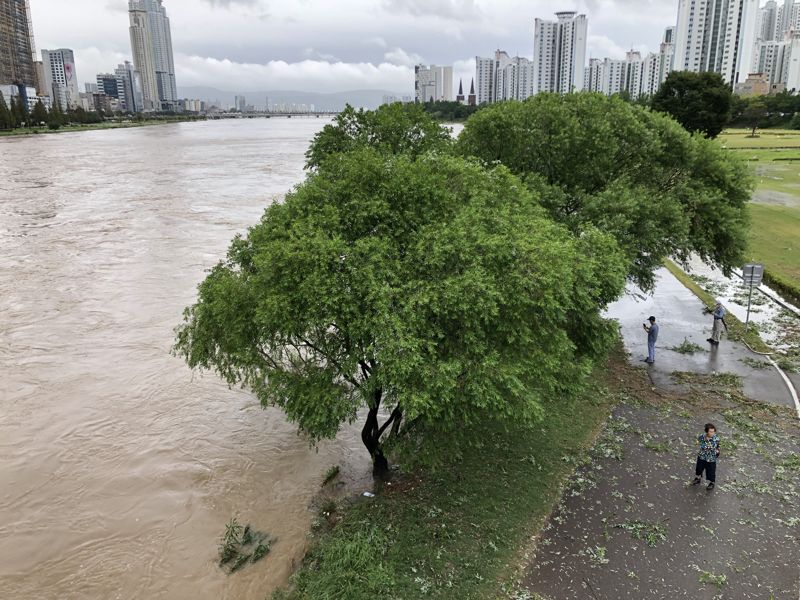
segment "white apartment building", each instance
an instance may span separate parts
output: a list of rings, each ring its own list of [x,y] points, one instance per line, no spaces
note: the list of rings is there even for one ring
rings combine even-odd
[[[76,73],[74,55],[72,50],[63,48],[55,50],[42,50],[45,90],[52,99],[52,103],[58,103],[59,107],[64,111],[78,107],[80,103],[80,92]]]
[[[476,57],[477,104],[491,103],[509,100],[523,101],[534,94],[534,69],[533,64],[529,59],[522,57],[510,57],[506,51],[496,50],[494,58],[488,58]]]
[[[582,90],[584,82],[588,28],[588,21],[586,15],[579,15],[575,12],[557,12],[557,21],[535,20],[534,37],[533,75],[534,83],[532,93],[549,92],[562,94]]]
[[[756,40],[759,9],[759,0],[679,0],[678,19],[675,40],[675,53],[673,64],[675,70],[698,72],[708,71],[720,73],[728,83],[733,84],[745,81],[751,69]]]
[[[135,69],[140,73],[142,84],[143,100],[145,110],[171,110],[177,106],[177,92],[170,24],[161,0],[130,0],[129,5],[130,31],[131,45]]]
[[[453,101],[453,66],[417,65],[415,68],[415,102],[420,103],[435,101]]]

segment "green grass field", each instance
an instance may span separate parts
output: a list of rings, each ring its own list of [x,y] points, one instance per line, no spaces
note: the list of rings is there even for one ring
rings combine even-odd
[[[325,599],[357,600],[377,598],[456,598],[460,600],[481,600],[506,596],[499,593],[516,575],[524,550],[561,494],[564,482],[585,459],[597,433],[630,380],[640,377],[621,350],[597,372],[597,380],[579,399],[555,398],[546,407],[544,419],[531,431],[513,427],[508,431],[487,423],[471,431],[478,443],[433,472],[422,471],[400,476],[370,499],[361,499],[341,513],[330,505],[323,506],[314,541],[300,570],[294,576],[292,590],[276,592],[272,599],[306,600]],[[331,510],[337,525],[330,527]]]
[[[722,144],[750,163],[756,178],[757,186],[750,209],[752,220],[748,254],[749,260],[764,263],[769,273],[791,288],[800,290],[800,131],[788,130],[759,130],[754,138],[749,136],[750,130],[725,130],[719,139]]]

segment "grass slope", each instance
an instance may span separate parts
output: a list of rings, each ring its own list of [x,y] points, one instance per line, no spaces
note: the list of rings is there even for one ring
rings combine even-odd
[[[401,476],[372,499],[361,499],[345,510],[334,528],[320,533],[312,546],[289,591],[276,592],[274,599],[414,599],[422,597],[470,599],[507,598],[503,589],[519,573],[520,549],[526,547],[560,496],[563,485],[591,444],[615,402],[616,368],[605,366],[598,370],[599,381],[577,400],[555,399],[547,408],[546,417],[533,431],[513,430],[507,432],[489,424],[473,432],[480,444],[439,470]],[[322,521],[327,524],[331,507],[326,505]],[[625,364],[625,358],[619,355],[613,360],[619,365]]]

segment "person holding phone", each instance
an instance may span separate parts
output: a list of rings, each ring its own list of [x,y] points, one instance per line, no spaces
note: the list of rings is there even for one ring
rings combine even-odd
[[[648,336],[648,357],[642,361],[652,365],[655,360],[655,345],[658,337],[659,327],[654,316],[650,316],[647,322],[642,325]]]

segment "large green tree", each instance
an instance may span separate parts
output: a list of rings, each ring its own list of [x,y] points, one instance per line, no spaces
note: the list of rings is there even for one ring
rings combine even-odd
[[[32,120],[35,125],[40,125],[48,121],[48,112],[41,99],[39,99],[35,105],[31,115]]]
[[[712,141],[691,135],[668,117],[614,98],[593,94],[572,94],[564,96],[541,94],[523,103],[511,102],[486,108],[470,118],[459,138],[458,149],[463,155],[479,157],[485,164],[502,163],[523,179],[552,217],[579,234],[589,224],[614,236],[629,258],[628,276],[644,288],[652,287],[654,272],[666,255],[684,259],[692,252],[728,271],[741,264],[746,246],[747,210],[751,182],[745,165]]]
[[[453,144],[449,130],[435,122],[420,105],[393,103],[373,111],[357,110],[348,105],[335,119],[333,123],[325,126],[315,137],[306,155],[308,168],[312,169],[317,167],[329,156],[353,150],[360,147],[370,147],[381,152],[393,154],[403,153],[415,156],[432,151],[445,151]]]
[[[697,73],[681,71],[672,71],[652,99],[652,109],[669,114],[689,131],[701,133],[707,137],[713,138],[719,135],[730,119],[732,103],[732,93],[730,87],[718,73],[708,72]]]
[[[185,311],[185,322],[177,331],[176,351],[193,367],[214,370],[230,384],[247,386],[267,405],[278,406],[313,440],[335,436],[341,425],[363,417],[362,439],[379,473],[386,469],[385,442],[409,435],[447,448],[455,431],[481,420],[496,419],[534,423],[546,401],[576,388],[591,368],[593,356],[605,350],[613,337],[610,326],[598,317],[599,309],[622,292],[627,264],[614,239],[588,224],[578,236],[553,221],[528,189],[502,165],[486,169],[471,160],[435,153],[414,156],[384,152],[381,144],[327,156],[282,203],[270,206],[259,223],[233,242],[226,257],[199,286],[198,302]]]

